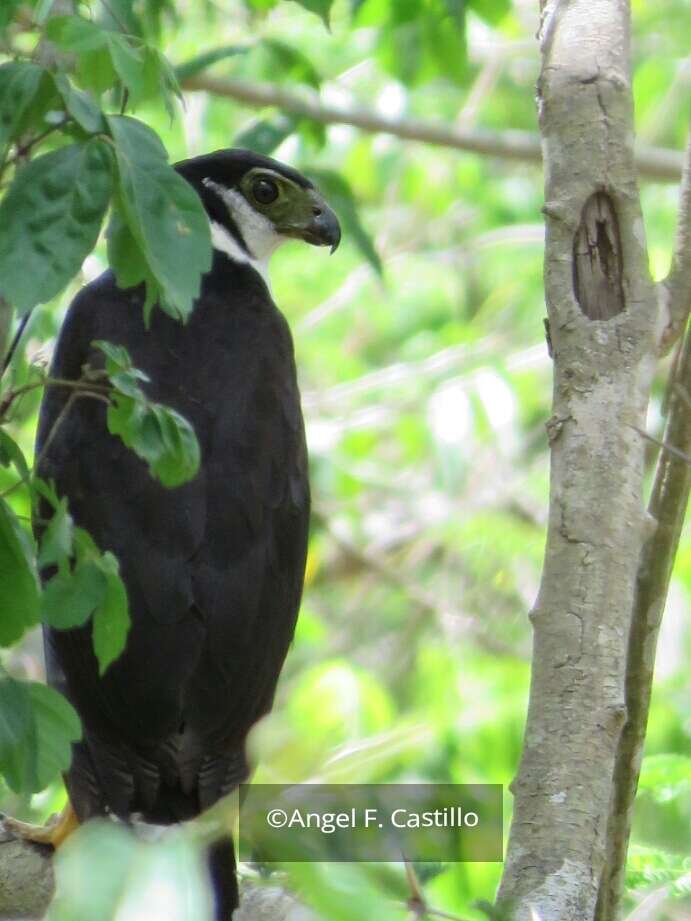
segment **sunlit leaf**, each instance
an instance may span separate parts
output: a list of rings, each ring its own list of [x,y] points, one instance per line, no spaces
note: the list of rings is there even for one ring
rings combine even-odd
[[[179,921],[211,921],[212,916],[210,903],[208,879],[201,855],[188,838],[180,832],[167,834],[156,846],[140,841],[122,825],[104,821],[92,821],[81,827],[60,849],[55,859],[56,881],[56,895],[49,909],[47,921],[87,921],[134,918],[158,919],[169,918]]]

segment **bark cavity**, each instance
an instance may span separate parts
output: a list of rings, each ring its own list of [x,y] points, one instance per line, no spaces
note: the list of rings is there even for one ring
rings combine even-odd
[[[620,232],[615,206],[610,196],[603,190],[592,194],[584,204],[578,228],[574,237],[573,256],[573,286],[576,299],[585,316],[592,320],[607,320],[624,311],[625,303],[622,283],[623,265]]]

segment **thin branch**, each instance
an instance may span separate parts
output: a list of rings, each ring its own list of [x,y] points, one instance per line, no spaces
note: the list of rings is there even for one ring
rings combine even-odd
[[[102,399],[108,403],[108,396],[112,391],[112,387],[109,383],[101,384],[96,382],[106,376],[104,371],[94,371],[89,370],[82,378],[75,380],[47,377],[42,377],[38,380],[10,390],[3,398],[0,404],[0,423],[4,422],[7,412],[19,396],[43,387],[60,387],[79,391],[83,394]]]
[[[638,570],[632,620],[627,656],[626,681],[626,719],[619,741],[614,770],[614,790],[607,831],[607,855],[599,892],[595,921],[612,921],[616,916],[623,889],[626,858],[651,698],[656,644],[666,597],[691,489],[691,468],[686,458],[691,452],[691,411],[688,394],[691,390],[691,336],[687,333],[678,372],[680,384],[671,388],[670,407],[664,441],[665,450],[660,454],[648,510],[654,527],[643,546]]]
[[[17,146],[15,153],[2,164],[1,176],[5,169],[10,165],[24,161],[35,146],[53,133],[62,129],[73,120],[68,117],[51,126]]]
[[[690,128],[687,144],[681,184],[677,231],[674,256],[669,274],[661,288],[663,303],[667,310],[667,325],[662,335],[662,350],[666,350],[683,332],[691,307],[691,130]]]
[[[537,134],[512,130],[500,132],[483,129],[455,127],[443,123],[420,119],[390,118],[367,109],[356,107],[344,108],[323,103],[315,94],[299,94],[274,84],[253,82],[229,77],[217,78],[204,75],[196,75],[181,82],[183,89],[190,91],[202,91],[229,98],[253,107],[276,107],[285,112],[325,124],[347,124],[371,133],[383,133],[409,140],[525,162],[540,163],[542,159],[540,140]],[[656,181],[678,182],[682,171],[682,155],[675,150],[640,146],[635,160],[640,177]]]
[[[662,450],[670,453],[687,464],[691,464],[691,455],[683,452],[674,446],[656,438],[640,428],[634,425],[628,426],[635,431],[643,438],[647,441],[657,446]]]

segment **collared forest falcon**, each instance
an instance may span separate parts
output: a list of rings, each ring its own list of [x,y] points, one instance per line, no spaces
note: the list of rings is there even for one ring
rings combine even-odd
[[[197,477],[176,489],[166,489],[151,477],[145,464],[108,431],[104,403],[89,398],[75,401],[47,445],[46,439],[67,400],[66,388],[49,388],[42,405],[37,443],[41,477],[54,481],[59,495],[67,497],[74,522],[88,530],[101,549],[115,552],[128,594],[132,624],[124,654],[99,678],[89,627],[44,633],[49,682],[62,690],[77,708],[85,728],[66,778],[71,803],[79,822],[107,812],[124,819],[138,814],[146,822],[168,824],[195,817],[246,778],[245,739],[252,725],[270,709],[277,680],[294,631],[301,596],[306,555],[309,507],[306,447],[290,332],[270,293],[264,274],[268,257],[280,243],[293,237],[335,249],[340,239],[339,222],[309,180],[291,168],[245,150],[225,150],[178,163],[176,169],[197,190],[210,219],[214,260],[188,323],[181,324],[157,308],[145,329],[142,288],[120,290],[109,271],[83,289],[72,303],[59,338],[51,373],[56,378],[79,379],[83,366],[102,367],[104,358],[93,342],[101,339],[124,347],[151,381],[144,387],[151,398],[174,408],[194,425],[203,458]],[[230,838],[212,847],[210,863],[217,898],[216,919],[227,921],[238,902]]]

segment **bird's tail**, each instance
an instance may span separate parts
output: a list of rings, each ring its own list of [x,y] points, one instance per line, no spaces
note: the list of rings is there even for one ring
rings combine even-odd
[[[208,849],[208,865],[214,893],[214,921],[231,921],[234,910],[239,906],[239,894],[236,873],[235,855],[232,837],[228,835],[218,840]]]

